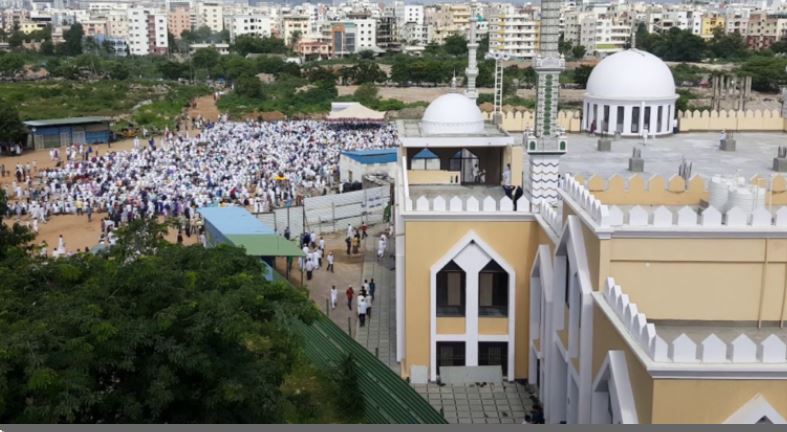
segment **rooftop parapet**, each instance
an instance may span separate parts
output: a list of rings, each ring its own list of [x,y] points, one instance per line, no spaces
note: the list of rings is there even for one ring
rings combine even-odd
[[[746,334],[746,328],[740,328],[740,333],[736,338],[723,337],[711,330],[697,343],[689,334],[692,329],[691,325],[685,325],[682,332],[668,342],[660,334],[658,325],[648,321],[646,317],[615,282],[614,278],[608,278],[602,293],[603,299],[621,323],[634,342],[653,362],[660,363],[738,364],[787,364],[787,346],[780,336],[774,333],[770,334],[758,341]]]

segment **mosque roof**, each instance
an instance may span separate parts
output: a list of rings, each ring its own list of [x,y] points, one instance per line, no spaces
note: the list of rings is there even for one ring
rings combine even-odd
[[[634,101],[643,101],[677,99],[673,75],[668,66],[659,58],[647,52],[635,49],[630,49],[608,56],[596,65],[590,75],[586,87],[586,97],[596,99]]]
[[[484,118],[474,100],[462,94],[456,93],[449,93],[441,96],[432,101],[426,109],[422,118],[421,127],[424,133],[428,135],[459,135],[484,133]]]
[[[343,151],[341,154],[362,164],[380,164],[393,163],[397,161],[397,148],[390,148],[388,149],[373,149],[369,150]]]

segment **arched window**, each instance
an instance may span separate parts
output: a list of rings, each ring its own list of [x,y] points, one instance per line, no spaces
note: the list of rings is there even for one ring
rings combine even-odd
[[[465,316],[465,291],[466,277],[465,272],[453,261],[451,261],[437,273],[437,301],[436,312],[438,317],[454,317]]]
[[[492,259],[481,271],[479,275],[479,316],[498,316],[503,317],[508,316],[508,295],[509,275],[501,266]]]

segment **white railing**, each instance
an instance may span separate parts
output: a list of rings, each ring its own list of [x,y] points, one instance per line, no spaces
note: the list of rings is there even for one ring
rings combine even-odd
[[[442,196],[431,198],[424,196],[420,196],[414,202],[410,199],[406,198],[406,208],[414,213],[437,212],[458,213],[462,212],[467,213],[483,212],[488,213],[495,212],[526,213],[530,212],[530,202],[523,196],[517,202],[517,207],[514,211],[514,204],[511,198],[503,197],[498,200],[490,196],[486,196],[480,200],[473,196],[465,198],[454,196],[448,199]]]
[[[787,346],[778,335],[772,334],[758,343],[743,333],[728,343],[715,334],[710,334],[698,344],[687,335],[683,333],[668,343],[657,334],[657,327],[652,323],[648,323],[646,315],[640,312],[637,307],[615,282],[614,278],[608,278],[604,288],[603,296],[616,315],[623,323],[628,333],[636,342],[655,362],[678,363],[731,363],[735,364],[752,363],[787,363]]]

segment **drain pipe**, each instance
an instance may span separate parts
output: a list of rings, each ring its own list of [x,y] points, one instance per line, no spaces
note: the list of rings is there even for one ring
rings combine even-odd
[[[762,327],[762,312],[764,305],[764,295],[765,287],[767,279],[768,263],[768,252],[769,238],[766,237],[765,242],[765,250],[764,265],[761,278],[760,297],[759,307],[758,312],[758,329]]]

